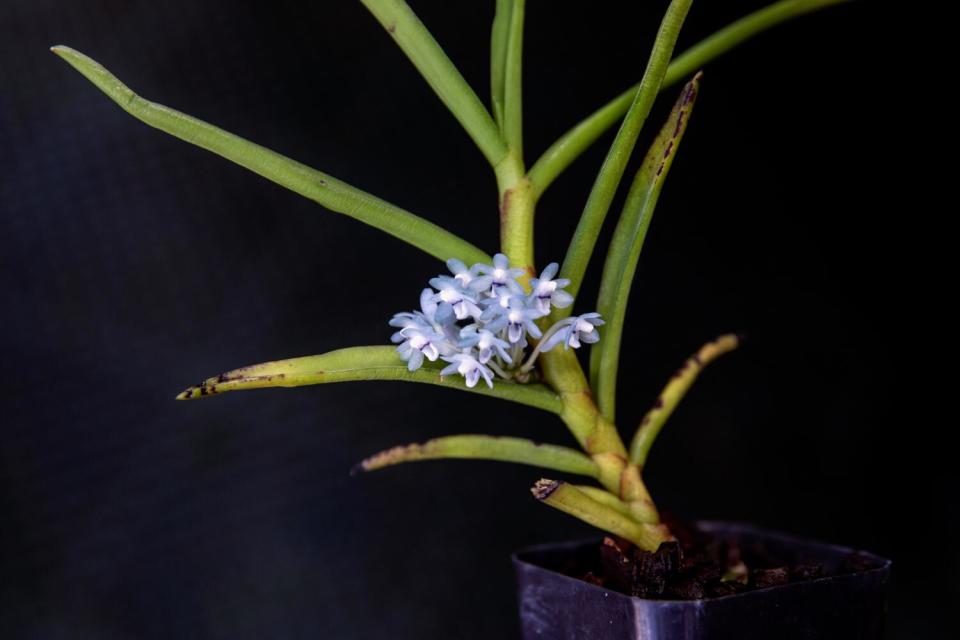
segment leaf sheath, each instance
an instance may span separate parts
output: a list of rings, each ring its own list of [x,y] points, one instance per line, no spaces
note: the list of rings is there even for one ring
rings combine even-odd
[[[531,490],[536,499],[550,506],[575,517],[593,526],[629,540],[644,549],[652,551],[657,549],[660,543],[671,538],[664,525],[640,523],[614,507],[597,501],[573,485],[555,480],[540,479]]]

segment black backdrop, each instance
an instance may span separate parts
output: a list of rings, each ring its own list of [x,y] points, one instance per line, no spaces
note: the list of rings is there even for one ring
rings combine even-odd
[[[13,638],[516,637],[509,551],[523,545],[592,534],[583,524],[535,504],[527,491],[538,471],[490,462],[423,463],[351,479],[350,465],[381,447],[453,432],[488,432],[570,443],[560,421],[530,409],[416,384],[370,383],[235,394],[208,401],[175,403],[172,396],[189,383],[234,366],[388,340],[390,314],[414,306],[420,286],[443,266],[390,237],[310,203],[215,157],[146,127],[125,114],[46,48],[60,42],[89,53],[142,93],[310,164],[425,216],[493,252],[497,240],[494,179],[473,145],[364,8],[353,2],[216,3],[30,0],[0,6],[0,168],[3,412],[0,470],[0,635]],[[895,165],[910,162],[890,145],[906,136],[888,82],[896,52],[875,5],[858,2],[782,27],[708,66],[694,120],[665,190],[634,287],[620,388],[622,423],[631,429],[671,371],[700,343],[723,331],[743,331],[750,342],[707,371],[664,432],[648,466],[649,483],[660,505],[685,517],[744,520],[888,554],[898,563],[890,623],[896,637],[946,637],[947,577],[959,570],[956,554],[932,555],[917,532],[955,537],[955,511],[936,500],[954,471],[934,463],[916,422],[902,355],[914,348],[904,323],[910,320],[908,240],[897,220]],[[639,77],[663,3],[570,3],[530,1],[525,60],[527,149],[531,159],[568,126]],[[493,2],[420,2],[413,5],[481,96],[487,96],[487,42]],[[538,209],[538,260],[560,259],[610,135],[553,185]],[[681,40],[681,48],[762,3],[751,1],[696,4]]]

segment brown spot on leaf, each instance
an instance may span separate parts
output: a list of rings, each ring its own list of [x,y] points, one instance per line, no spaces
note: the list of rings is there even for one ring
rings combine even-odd
[[[676,126],[672,136],[673,138],[677,138],[681,132],[683,125],[685,114],[686,112],[683,110],[681,110],[678,115]]]
[[[562,483],[557,481],[546,479],[539,479],[531,489],[531,492],[535,498],[542,501],[546,499],[559,488]]]
[[[503,227],[509,216],[509,203],[513,192],[512,188],[505,190],[505,191],[502,197],[500,205],[500,213],[501,227]]]

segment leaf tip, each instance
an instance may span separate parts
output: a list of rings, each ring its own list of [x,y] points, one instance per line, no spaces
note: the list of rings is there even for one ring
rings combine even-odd
[[[217,394],[219,391],[215,384],[205,382],[187,388],[175,397],[176,400],[188,400]]]
[[[543,478],[535,483],[531,489],[531,492],[536,499],[541,501],[545,500],[561,486],[562,482]]]
[[[367,464],[367,459],[357,463],[352,466],[349,472],[349,476],[355,476],[368,471]]]

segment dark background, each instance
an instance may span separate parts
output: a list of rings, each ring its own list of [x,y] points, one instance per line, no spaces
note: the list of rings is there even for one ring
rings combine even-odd
[[[493,253],[497,240],[495,183],[480,154],[372,17],[355,2],[75,2],[30,0],[0,6],[0,285],[4,304],[0,360],[3,366],[0,478],[0,636],[15,638],[488,638],[517,637],[509,552],[523,545],[594,534],[586,525],[533,503],[528,491],[537,469],[483,462],[424,462],[351,479],[351,464],[381,448],[449,433],[483,431],[572,444],[559,420],[526,407],[419,385],[369,383],[233,394],[210,401],[176,403],[172,397],[186,385],[234,366],[388,340],[390,314],[414,307],[420,287],[443,266],[414,249],[137,122],[46,49],[65,43],[99,60],[138,92],[294,157],[446,226]],[[890,616],[893,637],[947,638],[946,606],[959,595],[947,580],[960,569],[956,553],[936,549],[936,541],[955,541],[954,470],[938,460],[950,422],[927,423],[918,416],[928,397],[911,386],[925,372],[905,363],[932,330],[918,323],[914,285],[921,279],[900,186],[911,155],[895,146],[917,133],[899,109],[899,49],[875,3],[842,6],[779,28],[707,67],[699,104],[654,221],[630,306],[619,405],[622,427],[631,431],[671,371],[702,342],[730,329],[746,332],[750,342],[705,373],[658,441],[647,472],[657,503],[685,517],[742,520],[887,554],[897,563]],[[594,4],[530,1],[525,62],[525,129],[529,161],[568,127],[639,77],[665,2]],[[491,2],[412,4],[485,100]],[[560,260],[610,135],[549,189],[538,212],[538,261]],[[697,2],[681,39],[682,49],[762,2]],[[598,266],[577,308],[591,310]],[[657,127],[673,97],[661,101],[651,120]]]

